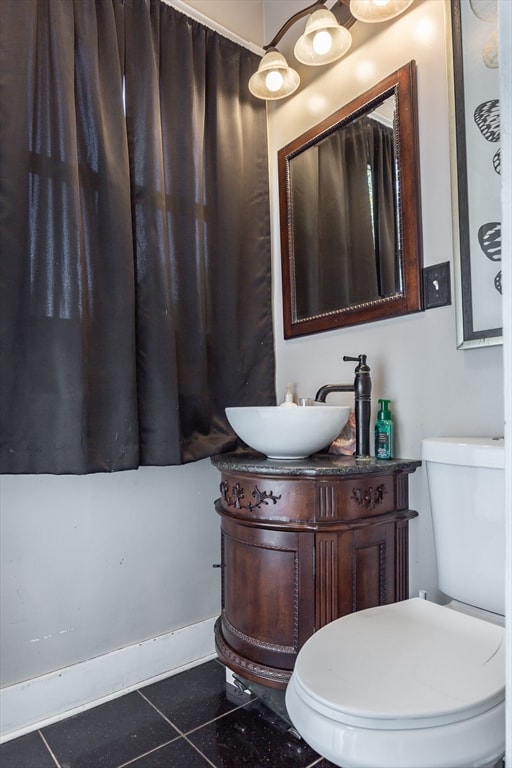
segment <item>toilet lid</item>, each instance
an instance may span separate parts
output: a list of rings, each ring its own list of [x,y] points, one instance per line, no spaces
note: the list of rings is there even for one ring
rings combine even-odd
[[[487,710],[503,701],[505,693],[505,628],[417,598],[357,612],[334,621],[321,629],[308,640],[298,655],[293,674],[293,682],[299,695],[310,706],[326,716],[344,723],[370,727],[389,728],[418,728],[457,722]]]

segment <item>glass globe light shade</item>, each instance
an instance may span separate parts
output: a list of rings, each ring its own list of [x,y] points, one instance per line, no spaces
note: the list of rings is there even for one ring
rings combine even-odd
[[[300,78],[297,72],[288,65],[284,56],[275,49],[270,49],[263,57],[260,62],[258,69],[251,77],[248,84],[249,89],[252,94],[258,98],[269,100],[273,100],[283,98],[292,94],[298,87],[300,83]]]
[[[349,50],[352,42],[352,37],[348,29],[340,25],[332,12],[324,8],[313,12],[309,18],[303,35],[298,39],[294,49],[294,54],[298,61],[304,64],[316,66],[333,62],[340,58]]]
[[[396,17],[405,11],[412,4],[413,0],[350,0],[350,13],[357,20],[368,23],[375,23],[384,22]]]

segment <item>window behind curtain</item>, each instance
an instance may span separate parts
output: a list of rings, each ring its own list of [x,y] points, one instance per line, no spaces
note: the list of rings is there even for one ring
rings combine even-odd
[[[225,405],[274,402],[274,364],[271,313],[267,158],[264,106],[248,95],[246,83],[257,57],[157,0],[26,0],[21,24],[18,0],[1,0],[1,191],[1,382],[2,408],[1,455],[3,472],[83,473],[133,468],[143,464],[179,464],[234,447],[235,439],[224,418]],[[126,79],[126,121],[123,106],[123,74]]]

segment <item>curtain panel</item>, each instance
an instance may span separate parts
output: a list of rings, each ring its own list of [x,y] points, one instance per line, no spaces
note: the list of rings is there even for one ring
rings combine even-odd
[[[275,403],[265,106],[249,95],[246,83],[257,62],[255,55],[157,0],[2,0],[0,11],[1,311],[1,470],[10,473],[84,473],[183,463],[234,448],[237,442],[223,415],[225,405]]]

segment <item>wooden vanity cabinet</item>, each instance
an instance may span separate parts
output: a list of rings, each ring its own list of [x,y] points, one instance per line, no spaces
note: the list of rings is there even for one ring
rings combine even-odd
[[[299,649],[314,632],[332,620],[357,610],[408,598],[408,521],[418,514],[408,509],[408,476],[421,462],[415,461],[368,462],[360,466],[351,458],[327,455],[290,463],[242,454],[228,454],[211,459],[221,472],[220,497],[214,504],[221,520],[222,611],[215,628],[216,649],[220,658],[232,671],[249,680],[275,688],[286,688]]]

